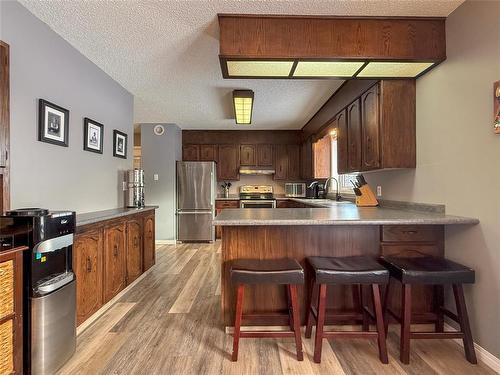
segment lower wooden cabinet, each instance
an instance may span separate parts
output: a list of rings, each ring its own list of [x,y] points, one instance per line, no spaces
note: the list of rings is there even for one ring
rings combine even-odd
[[[77,276],[77,290],[76,294],[77,302],[77,324],[79,325],[99,309],[103,303],[102,285],[103,265],[103,235],[102,231],[97,230],[87,232],[77,236],[74,243],[73,260],[73,265],[74,271]]]
[[[216,200],[215,205],[216,210],[215,214],[216,216],[224,209],[239,208],[240,203],[239,200]],[[220,239],[222,235],[222,233],[221,226],[216,226],[215,229],[216,239]]]
[[[149,211],[145,213],[135,214],[122,218],[91,224],[83,228],[77,228],[73,250],[73,268],[76,275],[77,285],[77,324],[80,325],[137,278],[155,263],[155,215]]]

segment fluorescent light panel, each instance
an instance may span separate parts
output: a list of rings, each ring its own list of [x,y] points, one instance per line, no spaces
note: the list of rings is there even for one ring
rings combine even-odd
[[[227,63],[228,76],[233,77],[287,77],[289,74],[293,65],[293,61],[239,61],[229,60]]]
[[[233,90],[233,102],[235,114],[236,124],[251,124],[253,105],[253,100],[254,96],[253,91],[249,90]]]
[[[354,62],[348,61],[299,61],[293,75],[295,77],[351,77],[363,66],[364,62],[358,61]]]
[[[356,77],[387,78],[414,78],[434,64],[433,62],[369,62]]]

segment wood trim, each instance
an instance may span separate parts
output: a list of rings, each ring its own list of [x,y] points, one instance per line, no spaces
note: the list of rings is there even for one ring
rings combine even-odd
[[[0,189],[1,193],[0,200],[0,213],[10,209],[10,68],[9,45],[6,43],[0,40],[0,120]]]

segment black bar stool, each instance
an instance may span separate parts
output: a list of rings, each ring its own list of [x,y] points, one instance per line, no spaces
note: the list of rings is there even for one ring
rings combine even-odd
[[[444,258],[425,256],[412,258],[392,257],[384,257],[380,259],[382,264],[389,270],[392,278],[396,279],[402,283],[401,317],[397,316],[388,306],[392,290],[388,285],[386,292],[384,304],[384,315],[386,319],[386,333],[387,331],[387,313],[391,314],[395,319],[401,323],[400,346],[400,361],[409,365],[410,357],[410,339],[454,339],[459,338],[463,340],[465,354],[468,361],[473,364],[477,363],[472,336],[470,328],[462,284],[467,283],[474,283],[475,279],[474,270]],[[411,332],[412,308],[412,296],[411,292],[413,284],[434,285],[436,293],[440,293],[445,285],[452,285],[457,309],[457,315],[444,308],[442,295],[438,297],[440,305],[436,306],[435,321],[435,332]],[[443,314],[460,324],[460,332],[443,332]]]
[[[307,257],[307,261],[313,272],[313,277],[311,281],[312,286],[309,298],[305,338],[311,338],[313,318],[316,322],[316,329],[314,353],[314,362],[321,363],[322,342],[323,338],[378,338],[379,357],[382,363],[388,363],[388,359],[382,310],[382,306],[379,285],[386,285],[389,280],[389,272],[373,258],[362,256],[352,257]],[[326,313],[326,305],[327,285],[351,285],[355,287],[360,286],[360,293],[362,294],[362,285],[371,285],[374,308],[374,318],[376,322],[376,331],[369,331],[369,325],[363,315],[368,311],[365,305],[361,305],[363,317],[359,319],[359,314],[344,314],[336,319],[335,315]],[[363,326],[362,331],[324,331],[325,321],[328,317],[336,320],[363,320]],[[313,299],[318,293],[318,301],[316,307]]]
[[[237,361],[238,356],[239,338],[255,338],[294,337],[295,339],[297,354],[297,360],[302,361],[303,357],[302,345],[300,327],[300,312],[297,297],[297,285],[304,284],[304,272],[301,266],[295,259],[268,259],[264,260],[250,259],[239,259],[231,262],[230,271],[232,283],[237,285],[237,293],[233,344],[232,361]],[[289,318],[290,331],[253,331],[241,332],[241,326],[242,320],[246,318],[243,312],[244,288],[245,284],[279,284],[286,285],[289,312],[287,315]],[[258,318],[253,313],[252,318]]]

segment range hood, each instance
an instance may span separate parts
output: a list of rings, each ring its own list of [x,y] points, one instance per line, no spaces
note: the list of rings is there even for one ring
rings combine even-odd
[[[270,175],[275,174],[275,169],[271,167],[256,167],[246,166],[244,167],[240,167],[239,173],[243,175]]]

